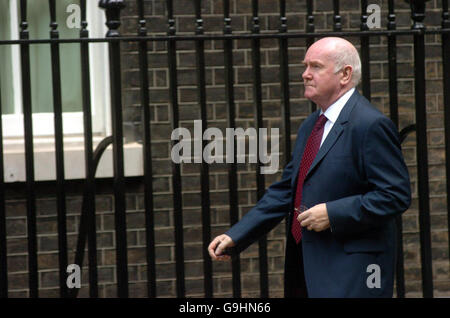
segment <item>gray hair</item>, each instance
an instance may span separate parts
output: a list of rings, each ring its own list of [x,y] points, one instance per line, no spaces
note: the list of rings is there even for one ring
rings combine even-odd
[[[336,46],[332,53],[335,64],[335,72],[339,72],[341,70],[347,65],[352,66],[352,77],[351,81],[355,87],[359,84],[361,77],[361,61],[358,52],[354,46],[341,45],[336,42]]]

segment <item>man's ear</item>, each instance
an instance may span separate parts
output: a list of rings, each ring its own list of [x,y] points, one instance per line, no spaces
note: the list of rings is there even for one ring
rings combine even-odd
[[[348,84],[351,80],[353,72],[352,66],[348,65],[346,65],[342,70],[342,76],[340,80],[341,84],[344,85]]]

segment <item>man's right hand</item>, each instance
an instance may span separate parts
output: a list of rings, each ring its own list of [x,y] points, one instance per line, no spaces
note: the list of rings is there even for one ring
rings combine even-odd
[[[223,255],[223,251],[224,252],[226,248],[230,248],[234,246],[235,246],[235,244],[229,236],[225,234],[222,234],[213,239],[209,246],[208,245],[208,250],[210,257],[214,260],[221,260],[219,261],[229,260],[231,257],[228,255]]]

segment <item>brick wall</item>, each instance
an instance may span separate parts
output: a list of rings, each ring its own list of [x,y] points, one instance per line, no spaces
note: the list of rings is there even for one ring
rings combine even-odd
[[[171,123],[166,46],[164,42],[149,42],[149,67],[154,187],[157,294],[162,297],[176,296],[174,230],[170,148]],[[445,177],[441,48],[439,35],[426,36],[427,111],[433,270],[435,296],[450,296],[450,285]],[[186,296],[203,297],[203,275],[201,229],[200,164],[182,164],[183,216],[185,248]],[[56,207],[53,184],[39,184],[37,204],[40,296],[58,296],[58,270]],[[27,296],[27,273],[26,216],[23,184],[16,184],[7,197],[8,261],[10,296]],[[127,212],[130,297],[146,297],[146,272],[143,188],[139,178],[127,180]],[[113,198],[110,180],[102,180],[98,188],[96,200],[98,253],[100,297],[114,297],[116,293]],[[412,207],[403,215],[406,289],[407,297],[421,297],[421,282],[415,137],[412,133],[403,144],[403,152],[411,175],[413,198]],[[208,127],[227,128],[222,42],[218,41],[205,41]],[[281,112],[278,45],[277,40],[261,40],[261,54],[264,127],[281,129]],[[193,120],[200,118],[200,109],[197,101],[194,42],[178,42],[177,47],[178,83],[180,126],[192,130]],[[252,88],[251,48],[249,40],[235,40],[233,53],[235,77],[236,127],[255,127]],[[413,45],[411,36],[398,36],[397,47],[400,129],[414,123],[414,88]],[[300,63],[305,53],[305,40],[292,38],[289,42],[289,68],[291,107],[291,139],[293,143],[297,129],[310,112],[308,101],[303,98]],[[139,71],[138,55],[135,43],[124,43],[122,56],[124,116],[126,122],[135,123],[138,131],[141,111],[139,88]],[[228,188],[227,165],[213,163],[210,167],[210,183],[212,236],[223,233],[229,225]],[[386,37],[371,37],[371,84],[373,104],[388,116],[389,112],[387,51]],[[268,234],[269,291],[271,297],[283,297],[284,221]],[[259,297],[258,247],[254,244],[241,254],[242,297]],[[255,166],[251,164],[238,164],[239,216],[243,215],[257,203]],[[75,181],[70,183],[68,199],[69,264],[73,259],[79,222],[82,183]],[[165,35],[167,31],[165,0],[147,0],[146,5],[147,26],[151,35]],[[230,0],[233,32],[251,32],[251,0]],[[194,5],[189,1],[174,1],[177,34],[193,34],[195,27]],[[203,1],[202,11],[205,33],[222,32],[223,24],[222,1]],[[213,263],[214,295],[218,297],[232,296],[231,267],[229,263]],[[259,0],[261,32],[276,32],[279,26],[278,1]],[[303,32],[305,28],[306,1],[289,0],[287,4],[288,30]],[[361,10],[358,0],[341,1],[342,30],[359,30]],[[333,27],[333,12],[332,1],[315,1],[315,31],[330,31]],[[136,2],[127,0],[127,7],[122,11],[122,35],[135,35],[138,28]],[[426,26],[440,26],[441,1],[433,0],[427,3]],[[402,1],[395,1],[398,28],[410,28],[411,23],[409,6]],[[368,1],[379,4],[382,10],[382,29],[387,25],[387,1]],[[80,296],[88,296],[88,274],[85,268]],[[280,161],[280,173],[264,176],[267,186],[280,177],[284,154]],[[359,39],[349,39],[358,46]]]

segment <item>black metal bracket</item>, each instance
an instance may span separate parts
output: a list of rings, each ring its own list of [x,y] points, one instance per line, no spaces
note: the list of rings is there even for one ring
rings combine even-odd
[[[402,144],[407,137],[411,132],[416,131],[416,124],[412,124],[402,129],[399,134],[400,136],[400,143]]]
[[[87,191],[85,190],[83,194],[81,214],[80,219],[78,239],[77,242],[77,246],[74,263],[78,265],[82,268],[84,257],[84,251],[86,243],[88,232],[88,210],[86,205],[86,201]],[[113,136],[108,136],[103,139],[97,146],[94,152],[93,156],[94,172],[92,177],[95,177],[95,173],[98,167],[101,158],[108,146],[113,143]],[[73,297],[77,297],[79,289],[75,288],[70,295]]]

